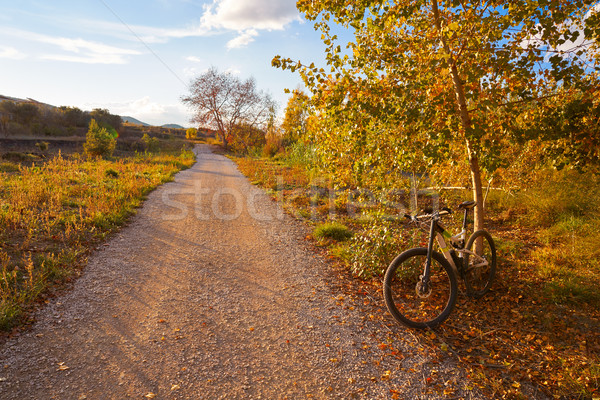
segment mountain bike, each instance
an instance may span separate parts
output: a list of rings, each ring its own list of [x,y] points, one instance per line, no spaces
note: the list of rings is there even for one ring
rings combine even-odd
[[[425,210],[423,214],[414,216],[407,214],[403,215],[421,228],[429,228],[428,246],[407,250],[396,257],[389,266],[385,274],[383,290],[387,309],[398,322],[413,328],[435,328],[449,317],[455,304],[458,291],[457,275],[464,280],[467,295],[477,299],[488,293],[496,272],[496,251],[494,242],[490,234],[484,230],[475,231],[465,243],[469,213],[477,204],[473,201],[464,201],[457,208],[464,211],[463,223],[461,232],[455,235],[448,232],[440,222],[440,218],[451,213],[450,208],[443,208],[437,211]],[[435,236],[440,248],[440,252],[433,250]]]

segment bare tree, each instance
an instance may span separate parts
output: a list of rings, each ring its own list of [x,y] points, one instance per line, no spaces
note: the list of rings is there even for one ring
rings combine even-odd
[[[264,129],[268,123],[270,114],[275,107],[275,103],[268,94],[258,90],[253,77],[243,81],[230,73],[220,73],[215,67],[211,67],[207,72],[194,79],[191,83],[188,96],[181,97],[182,102],[192,109],[195,113],[192,121],[202,126],[215,129],[225,148],[229,147],[228,143],[235,139],[244,140],[236,137],[237,127],[244,126],[256,129]]]

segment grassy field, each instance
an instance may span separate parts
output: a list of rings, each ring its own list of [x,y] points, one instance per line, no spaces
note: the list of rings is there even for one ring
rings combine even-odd
[[[90,160],[75,153],[64,157],[60,155],[38,163],[21,163],[0,161],[0,330],[8,331],[26,321],[28,310],[77,275],[86,262],[86,257],[95,246],[127,221],[149,192],[159,185],[172,179],[173,175],[180,170],[191,166],[195,162],[193,152],[181,149],[184,142],[180,141],[175,146],[172,140],[162,152],[136,154],[107,160],[99,159]]]
[[[435,331],[410,332],[419,338],[423,350],[441,360],[446,357],[457,359],[470,378],[463,385],[480,387],[492,398],[525,398],[526,387],[541,391],[554,398],[575,399],[600,399],[600,229],[600,179],[573,172],[545,171],[530,189],[510,193],[494,190],[488,199],[487,225],[497,243],[499,260],[497,279],[491,292],[479,301],[461,295],[450,319]],[[322,179],[282,156],[279,160],[260,158],[240,158],[236,160],[240,169],[254,183],[263,187],[284,205],[289,213],[314,227],[313,242],[326,251],[335,264],[348,271],[347,278],[360,283],[363,292],[369,291],[382,300],[381,286],[382,274],[392,258],[404,250],[424,243],[426,235],[394,218],[401,210],[373,200],[353,202],[343,193],[339,195]],[[454,208],[460,201],[470,198],[470,193],[453,191],[441,194],[441,203]],[[453,387],[433,376],[432,391],[452,397]],[[390,322],[389,344],[406,332]],[[458,212],[448,224],[457,232],[461,217]],[[377,318],[390,319],[380,300]],[[409,204],[408,193],[398,202]]]

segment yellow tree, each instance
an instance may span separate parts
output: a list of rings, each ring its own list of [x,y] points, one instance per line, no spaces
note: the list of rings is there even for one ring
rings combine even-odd
[[[186,131],[186,139],[196,139],[197,137],[198,130],[195,128],[188,128]]]
[[[297,141],[297,140],[306,136],[307,124],[307,120],[309,113],[309,99],[307,95],[300,90],[294,90],[291,97],[289,99],[285,111],[285,115],[281,127],[285,141],[292,143]]]
[[[462,141],[476,203],[475,229],[483,228],[484,222],[482,172],[493,172],[502,157],[502,147],[513,128],[511,119],[524,103],[542,102],[547,98],[574,91],[591,95],[597,85],[597,40],[600,29],[595,9],[598,0],[510,0],[506,1],[460,0],[411,0],[399,2],[384,0],[298,0],[297,7],[308,19],[316,21],[315,28],[321,31],[327,58],[328,70],[278,56],[273,59],[273,65],[298,71],[313,94],[313,99],[322,117],[329,121],[328,141],[353,140],[356,144],[380,141],[377,136],[397,144],[396,152],[416,152],[433,160],[448,156],[446,149],[450,142]],[[332,27],[347,29],[354,37],[343,49]],[[380,158],[371,161],[374,166],[388,161]],[[349,131],[341,133],[336,126],[345,126]],[[386,152],[385,157],[395,157],[393,152]]]

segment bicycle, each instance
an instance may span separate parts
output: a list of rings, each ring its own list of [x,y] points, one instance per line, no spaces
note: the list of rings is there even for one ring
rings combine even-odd
[[[496,272],[496,251],[494,242],[490,234],[484,230],[478,230],[471,235],[465,244],[469,210],[473,209],[477,204],[473,201],[465,201],[458,206],[459,210],[465,210],[461,233],[452,236],[440,223],[440,218],[453,212],[447,207],[438,211],[424,210],[424,214],[412,216],[408,214],[403,215],[416,225],[425,226],[429,221],[429,231],[428,246],[406,250],[395,258],[388,267],[384,279],[384,295],[387,309],[398,322],[413,328],[435,328],[448,318],[455,305],[458,291],[457,275],[465,281],[467,295],[479,299],[488,292]],[[437,239],[441,252],[433,250],[434,237]]]

